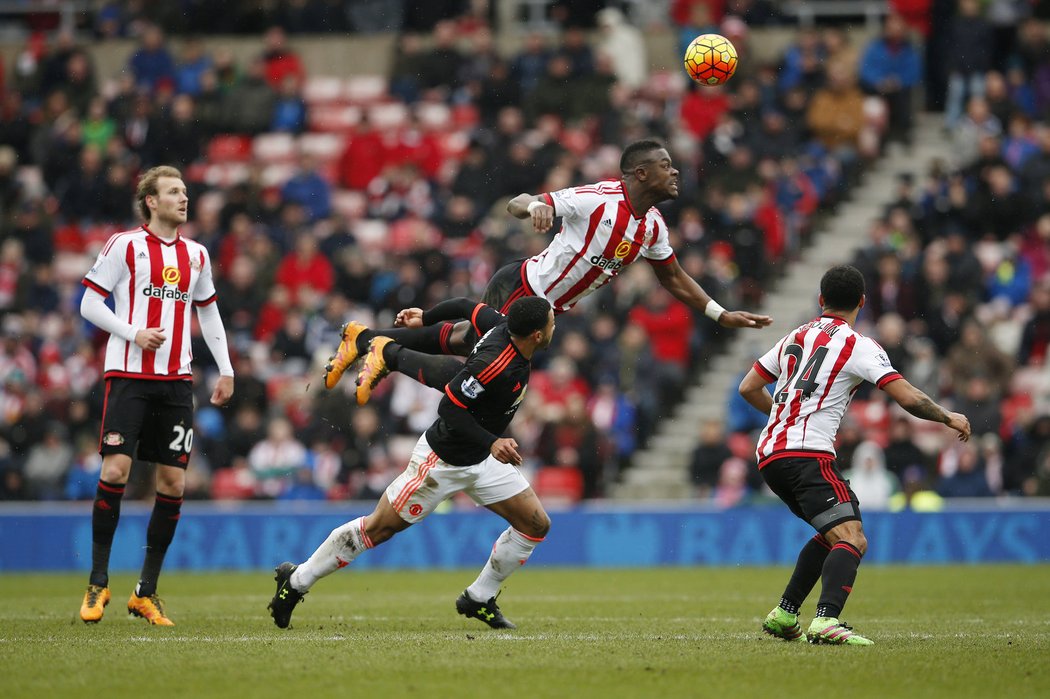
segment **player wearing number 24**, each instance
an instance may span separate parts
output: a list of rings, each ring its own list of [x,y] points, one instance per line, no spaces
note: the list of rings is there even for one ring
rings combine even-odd
[[[146,535],[146,551],[140,579],[128,602],[128,611],[153,625],[172,626],[157,592],[157,579],[180,517],[185,479],[193,442],[193,407],[190,339],[191,307],[196,307],[202,333],[220,371],[210,402],[218,407],[227,403],[233,394],[233,374],[224,327],[218,311],[210,259],[205,247],[180,235],[179,226],[187,221],[189,200],[180,171],[163,165],[147,171],[139,181],[135,199],[145,225],[110,237],[82,283],[86,287],[80,310],[84,318],[109,334],[105,360],[105,393],[99,451],[104,458],[92,514],[92,568],[79,615],[85,623],[99,623],[110,599],[108,562],[133,457],[156,464],[156,499]],[[115,302],[112,310],[103,302],[111,294]]]
[[[820,283],[821,316],[791,331],[758,360],[740,384],[739,392],[752,406],[768,415],[768,423],[759,436],[757,452],[760,472],[768,486],[793,512],[816,530],[816,535],[802,548],[794,571],[779,603],[761,624],[765,633],[791,642],[804,638],[798,618],[800,607],[817,582],[822,579],[821,596],[806,635],[811,643],[873,645],[838,619],[852,589],[867,542],[863,531],[858,499],[837,468],[834,445],[839,424],[857,387],[864,381],[873,383],[915,417],[946,424],[965,442],[970,436],[970,425],[965,415],[947,411],[899,375],[877,342],[852,329],[865,302],[865,279],[855,267],[844,265],[827,270]],[[772,396],[765,387],[773,381],[777,382]]]

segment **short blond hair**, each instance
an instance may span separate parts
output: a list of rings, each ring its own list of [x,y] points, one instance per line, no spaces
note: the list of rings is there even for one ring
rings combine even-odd
[[[136,202],[138,210],[144,221],[148,223],[151,217],[150,211],[145,200],[147,196],[156,196],[158,192],[158,180],[162,177],[168,177],[182,179],[182,174],[177,168],[165,165],[151,168],[140,177],[136,191]]]

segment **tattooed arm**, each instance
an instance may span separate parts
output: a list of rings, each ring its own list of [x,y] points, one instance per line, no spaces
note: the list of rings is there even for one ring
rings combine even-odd
[[[970,436],[970,425],[968,419],[960,413],[951,412],[939,405],[923,392],[912,385],[904,379],[899,379],[883,385],[883,390],[903,408],[911,414],[922,419],[944,424],[959,433],[959,439],[966,442]]]

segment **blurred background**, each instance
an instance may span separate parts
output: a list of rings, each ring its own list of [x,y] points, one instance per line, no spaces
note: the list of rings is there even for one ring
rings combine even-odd
[[[530,479],[547,502],[670,500],[726,508],[772,500],[756,470],[753,439],[766,419],[736,397],[735,385],[754,359],[791,328],[818,313],[816,279],[832,263],[853,262],[868,278],[868,302],[857,329],[881,342],[898,370],[935,399],[969,415],[976,439],[956,444],[947,430],[909,417],[868,386],[858,393],[839,433],[839,459],[865,509],[939,509],[948,497],[985,498],[1001,504],[1050,494],[1050,57],[1047,4],[1018,0],[769,1],[761,0],[279,0],[175,1],[2,0],[0,21],[0,501],[92,500],[97,480],[104,336],[79,317],[80,281],[109,235],[138,225],[131,204],[137,174],[158,163],[179,166],[190,189],[192,219],[181,232],[209,247],[237,374],[234,401],[218,410],[206,401],[217,371],[194,326],[197,414],[186,498],[224,500],[371,500],[383,492],[434,415],[440,394],[395,374],[359,409],[347,382],[326,393],[319,376],[346,319],[387,327],[398,310],[457,296],[478,297],[496,268],[544,249],[548,241],[505,213],[507,199],[617,176],[620,150],[634,139],[654,137],[666,142],[684,181],[679,199],[662,207],[680,263],[725,307],[772,313],[774,327],[760,332],[724,331],[664,293],[647,265],[637,265],[559,319],[555,348],[537,361],[528,398],[512,425]],[[694,35],[724,33],[738,48],[741,67],[723,89],[689,83],[679,58]],[[136,464],[127,498],[152,497],[149,465]]]

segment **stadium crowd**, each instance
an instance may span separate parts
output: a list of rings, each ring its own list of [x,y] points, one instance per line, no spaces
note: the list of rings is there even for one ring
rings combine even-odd
[[[562,3],[551,12],[558,31],[526,35],[519,51],[505,56],[493,39],[485,3],[423,3],[431,14],[376,12],[410,4],[312,1],[274,4],[285,14],[207,17],[208,32],[250,28],[261,37],[256,57],[246,61],[194,37],[174,42],[164,32],[195,32],[197,2],[176,17],[156,3],[106,2],[91,24],[100,37],[133,36],[138,44],[120,75],[96,75],[91,51],[72,33],[33,33],[0,81],[0,406],[0,499],[91,499],[97,479],[102,336],[79,317],[80,279],[110,234],[136,225],[131,199],[136,173],[161,162],[182,168],[191,196],[191,221],[182,233],[209,247],[237,374],[235,399],[221,411],[200,395],[188,498],[378,498],[433,415],[440,395],[400,376],[385,381],[363,409],[353,404],[350,381],[326,394],[318,376],[346,318],[384,326],[401,307],[431,305],[449,296],[477,296],[500,264],[541,251],[547,242],[504,213],[507,197],[615,177],[621,145],[645,136],[665,139],[682,173],[684,195],[665,210],[681,265],[724,305],[752,306],[805,242],[815,217],[844,197],[888,138],[908,140],[909,89],[920,77],[919,55],[903,22],[891,19],[883,36],[856,46],[840,28],[804,32],[777,64],[747,64],[726,89],[689,86],[680,72],[650,74],[640,31],[615,9],[599,12],[593,34],[571,23],[579,3]],[[1017,42],[1021,73],[991,74],[954,128],[963,146],[980,136],[973,158],[936,167],[926,183],[901,182],[900,196],[872,227],[872,244],[859,261],[870,278],[870,329],[904,372],[932,395],[950,395],[987,419],[979,452],[948,451],[937,465],[907,423],[891,419],[874,396],[859,396],[856,427],[843,430],[844,460],[865,453],[908,483],[956,482],[946,495],[974,494],[968,472],[989,473],[987,493],[1045,491],[1050,415],[1023,400],[1050,337],[1050,288],[1045,285],[1049,139],[1041,78],[1050,68],[1031,43],[1046,39],[1024,22]],[[722,339],[717,327],[671,298],[643,265],[637,265],[559,320],[554,349],[534,374],[530,395],[512,428],[539,491],[570,498],[600,497],[675,402],[688,378]],[[391,74],[345,78],[309,74],[287,33],[400,31]],[[748,496],[751,416],[731,409],[728,425],[705,426],[705,443],[729,446],[698,451],[697,492],[726,505]],[[673,2],[660,21],[688,36],[716,28],[746,50],[749,26],[774,20],[771,2]],[[196,371],[215,370],[195,330]],[[140,468],[127,492],[149,494]]]

